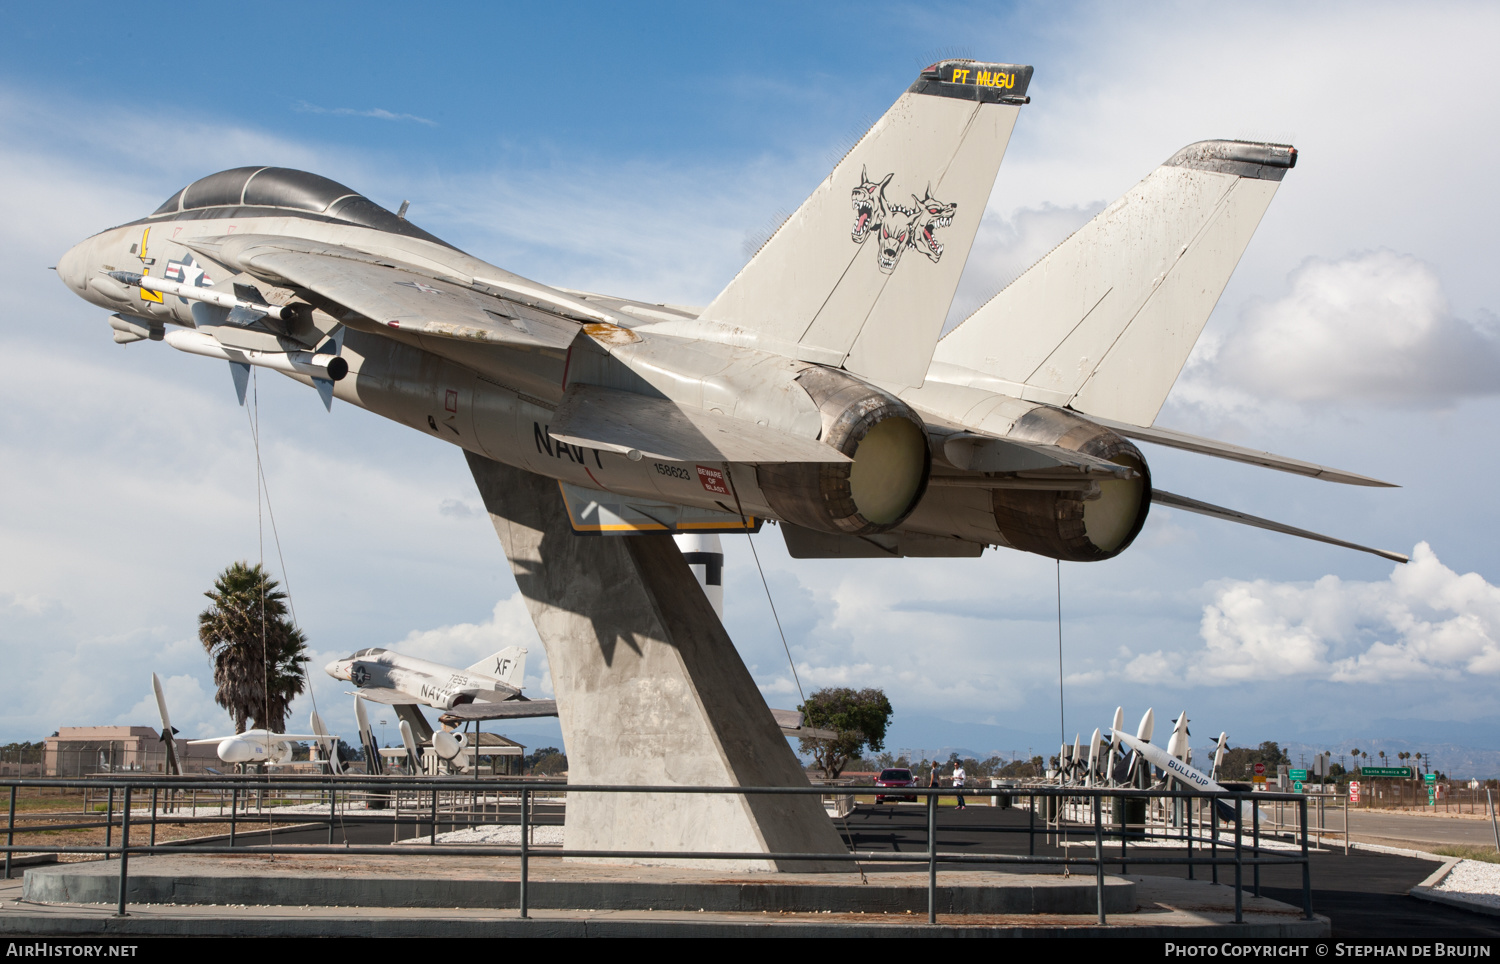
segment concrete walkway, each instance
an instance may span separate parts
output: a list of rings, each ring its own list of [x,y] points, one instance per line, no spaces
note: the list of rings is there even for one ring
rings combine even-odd
[[[434,937],[439,936],[757,937],[872,936],[1026,937],[1271,938],[1315,938],[1329,935],[1328,919],[1303,920],[1299,910],[1269,899],[1244,896],[1245,924],[1232,924],[1233,894],[1229,887],[1159,878],[1132,877],[1138,907],[1134,912],[1114,914],[1102,929],[1093,914],[1040,914],[940,915],[938,926],[926,924],[924,913],[743,913],[673,910],[534,910],[528,920],[519,919],[514,908],[227,906],[171,904],[133,905],[127,917],[115,917],[111,905],[47,905],[22,901],[20,881],[0,882],[0,934],[7,937],[292,936]]]

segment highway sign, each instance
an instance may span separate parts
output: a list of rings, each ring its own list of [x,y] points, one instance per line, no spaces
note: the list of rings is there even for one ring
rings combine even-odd
[[[1360,775],[1365,778],[1386,778],[1413,779],[1414,775],[1411,767],[1404,766],[1400,767],[1376,767],[1364,766],[1360,768]]]
[[[1290,779],[1295,782],[1307,781],[1308,772],[1306,769],[1302,769],[1290,769],[1289,774]]]
[[[1293,781],[1293,792],[1298,793],[1302,793],[1304,790],[1304,785],[1302,780],[1298,779]]]
[[[1436,781],[1436,774],[1429,773],[1424,776],[1424,781],[1428,784],[1434,784]]]

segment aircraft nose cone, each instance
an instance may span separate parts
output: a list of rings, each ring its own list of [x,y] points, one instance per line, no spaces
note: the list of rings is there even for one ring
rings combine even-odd
[[[59,260],[56,267],[59,278],[69,287],[80,293],[86,289],[92,243],[86,240],[71,248]]]
[[[349,670],[346,661],[335,660],[328,663],[325,667],[325,672],[332,677],[336,679],[348,681],[350,677]]]
[[[253,755],[251,744],[246,741],[232,738],[221,742],[217,750],[218,755],[223,762],[230,763],[240,763],[249,761]]]

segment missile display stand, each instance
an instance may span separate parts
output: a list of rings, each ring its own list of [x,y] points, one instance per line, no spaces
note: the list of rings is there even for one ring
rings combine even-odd
[[[669,533],[654,533],[617,537],[577,536],[569,521],[555,481],[466,452],[469,464],[546,650],[569,762],[570,784],[709,786],[809,786],[806,776],[708,600]],[[748,870],[853,871],[849,862],[696,861],[666,857],[672,851],[843,853],[848,851],[816,795],[573,794],[566,801],[565,846],[569,849],[652,850],[664,857],[616,862]]]

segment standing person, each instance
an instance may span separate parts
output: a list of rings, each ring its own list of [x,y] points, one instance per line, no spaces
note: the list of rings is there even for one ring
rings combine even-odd
[[[934,758],[931,762],[928,785],[929,788],[939,788],[941,785],[941,779],[939,773],[940,766],[939,762]]]
[[[966,773],[961,763],[955,763],[954,770],[952,776],[952,786],[956,789],[960,789],[964,787],[966,778]],[[962,795],[958,795],[956,809],[966,809],[965,799]]]

